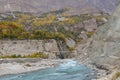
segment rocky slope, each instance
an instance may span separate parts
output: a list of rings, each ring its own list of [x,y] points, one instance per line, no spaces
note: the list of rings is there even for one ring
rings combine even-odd
[[[110,13],[111,13],[111,11],[115,8],[117,3],[118,3],[118,0],[91,0],[93,1],[89,0],[0,0],[0,10],[1,14],[3,12],[15,11],[26,12],[43,13],[46,12],[53,11],[66,8],[70,8],[70,11],[67,13],[72,14],[87,13],[96,12],[101,11],[99,12],[104,11]]]
[[[89,43],[85,44],[88,46],[84,48],[84,53],[86,57],[89,57],[92,62],[92,63],[106,66],[107,67],[111,67],[109,68],[116,69],[116,68],[119,69],[120,67],[120,4],[116,9],[114,13],[113,13],[111,18],[108,23],[100,27],[96,33],[94,35]]]
[[[120,78],[118,78],[120,75],[120,71],[119,73],[120,69],[120,4],[115,10],[115,11],[112,15],[108,22],[104,25],[100,27],[99,28],[95,33],[93,37],[90,39],[89,39],[87,43],[79,44],[76,49],[77,51],[78,49],[78,53],[82,55],[79,56],[79,59],[83,60],[83,62],[87,62],[91,63],[97,67],[98,68],[104,70],[113,72],[112,74],[108,75],[109,74],[108,72],[107,76],[100,79],[93,79],[96,80],[120,80]]]
[[[119,52],[120,48],[119,42],[120,40],[120,25],[119,27],[120,23],[120,16],[119,18],[120,14],[120,4],[116,9],[116,10],[113,14],[109,22],[104,26],[100,28],[96,34],[95,34],[93,39],[95,40],[92,42],[92,46],[93,44],[92,48],[93,48],[92,51],[94,55],[96,54],[95,58],[97,58],[98,62],[102,63],[105,62],[103,63],[107,63],[111,65],[112,65],[116,66],[114,65],[120,66],[117,64],[120,64],[120,52],[119,54],[120,50]]]

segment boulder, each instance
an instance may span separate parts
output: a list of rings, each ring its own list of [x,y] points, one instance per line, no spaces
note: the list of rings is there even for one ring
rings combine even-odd
[[[74,48],[76,44],[74,40],[70,38],[67,38],[66,41],[67,46],[73,48]]]

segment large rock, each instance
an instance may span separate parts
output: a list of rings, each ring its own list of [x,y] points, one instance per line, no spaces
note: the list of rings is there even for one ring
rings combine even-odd
[[[76,43],[73,39],[69,38],[67,38],[66,41],[67,46],[73,48],[75,47]]]

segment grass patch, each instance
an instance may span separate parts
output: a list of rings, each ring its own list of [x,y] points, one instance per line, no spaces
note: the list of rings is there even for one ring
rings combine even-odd
[[[23,55],[15,55],[17,54],[10,55],[0,56],[0,58],[41,58],[45,59],[48,58],[48,55],[43,53],[32,53],[32,54],[21,56]]]

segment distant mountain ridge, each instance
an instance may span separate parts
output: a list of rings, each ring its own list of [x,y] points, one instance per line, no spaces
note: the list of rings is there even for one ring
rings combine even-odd
[[[73,14],[88,13],[92,13],[100,11],[100,12],[102,11],[106,12],[111,13],[114,8],[115,8],[118,3],[118,0],[0,0],[0,13],[8,12],[13,11],[26,12],[39,13],[43,13],[51,11],[53,11],[65,8],[70,8],[70,11],[66,13]]]

